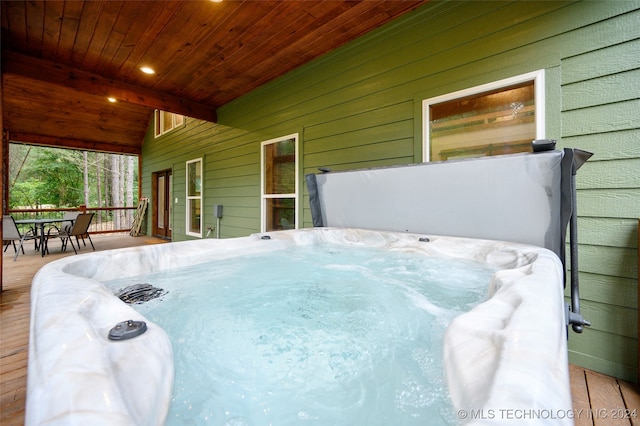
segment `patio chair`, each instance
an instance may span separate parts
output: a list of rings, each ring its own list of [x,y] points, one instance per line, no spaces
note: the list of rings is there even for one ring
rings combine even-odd
[[[73,225],[73,222],[76,220],[77,216],[81,213],[78,211],[67,211],[69,212],[65,212],[62,219],[63,221],[61,224],[61,228],[65,228],[65,227]]]
[[[29,240],[35,240],[37,245],[37,235],[31,230],[21,234],[15,222],[14,218],[10,215],[3,215],[2,223],[3,225],[3,237],[2,235],[3,244],[6,244],[4,249],[5,253],[10,244],[13,245],[15,252],[14,261],[17,259],[20,249],[24,255],[24,241]],[[19,241],[19,247],[16,247],[16,241]]]
[[[80,237],[84,239],[84,237],[88,238],[94,251],[95,251],[95,248],[89,234],[88,229],[95,213],[79,213],[76,217],[72,225],[68,225],[62,228],[52,227],[47,234],[45,242],[45,250],[48,254],[48,240],[52,238],[60,238],[62,243],[61,251],[65,251],[69,242],[77,255],[77,250],[72,239]],[[80,247],[78,241],[78,250]],[[52,233],[55,228],[56,231]]]
[[[72,227],[74,222],[75,221],[77,217],[81,212],[77,211],[73,211],[69,212],[65,212],[63,216],[63,221],[61,224],[60,228],[62,229],[63,228]],[[83,242],[84,246],[86,246],[86,243],[84,239],[85,235],[76,235],[75,238],[76,238],[76,242],[79,248],[79,238],[81,238]]]

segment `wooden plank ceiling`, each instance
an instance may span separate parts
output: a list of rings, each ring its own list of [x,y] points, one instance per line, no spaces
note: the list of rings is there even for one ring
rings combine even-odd
[[[417,7],[427,0],[370,0],[358,1],[316,0],[130,1],[1,1],[2,23],[2,76],[3,126],[11,141],[103,151],[138,154],[154,108],[216,122],[216,108],[333,49]],[[148,76],[139,70],[144,66],[152,67],[157,73]],[[109,103],[107,97],[117,98],[117,103]]]

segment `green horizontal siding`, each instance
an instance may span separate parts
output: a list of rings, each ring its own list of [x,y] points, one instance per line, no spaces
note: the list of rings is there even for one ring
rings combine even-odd
[[[636,158],[625,158],[606,161],[598,161],[598,156],[596,153],[594,158],[583,165],[576,177],[577,184],[582,189],[627,189],[640,188],[640,173],[637,172],[640,170],[640,157]]]
[[[591,329],[634,339],[637,339],[637,324],[638,318],[636,309],[610,305],[600,302],[594,302],[587,300],[583,300],[581,304],[581,314],[592,323]]]
[[[592,273],[633,279],[637,278],[638,268],[634,258],[637,254],[637,249],[632,249],[617,247],[589,245],[581,244],[579,248],[579,270]]]
[[[598,371],[633,380],[638,374],[637,285],[637,219],[640,213],[640,27],[640,1],[492,1],[432,2],[219,108],[217,125],[188,118],[186,126],[157,139],[148,135],[143,146],[143,193],[150,196],[151,172],[171,168],[174,172],[173,238],[177,241],[185,239],[185,161],[204,156],[204,228],[217,226],[210,209],[214,203],[225,206],[220,228],[222,238],[243,236],[260,230],[260,141],[295,133],[300,135],[300,224],[306,227],[313,225],[303,176],[324,166],[337,170],[416,163],[422,159],[421,102],[425,99],[539,69],[546,69],[546,136],[557,139],[559,147],[581,148],[595,154],[578,172],[579,273],[583,299],[583,314],[594,324],[581,335],[569,335],[570,361]]]
[[[640,90],[640,69],[637,69],[600,77],[563,86],[563,108],[566,110],[585,108],[596,105],[621,102],[626,101],[634,101],[637,97]]]
[[[637,219],[616,218],[602,217],[578,217],[578,241],[583,244],[619,247],[628,248],[637,248],[637,240],[635,232],[637,228]]]
[[[603,370],[609,374],[617,377],[626,378],[633,380],[628,371],[634,371],[637,364],[638,352],[637,338],[632,338],[610,333],[604,332],[586,327],[583,334],[575,334],[571,332],[569,339],[569,355],[571,361],[590,369]]]
[[[640,128],[640,115],[636,113],[640,108],[640,99],[633,99],[624,102],[608,104],[564,112],[562,116],[563,124],[563,132],[562,136],[570,136],[600,133],[605,133],[624,130],[635,130]]]
[[[587,151],[595,153],[595,160],[631,159],[640,157],[640,129],[625,130],[594,134],[582,135],[578,135],[570,137],[564,136],[562,139],[564,144],[569,147],[579,147]]]
[[[375,161],[383,158],[386,160],[396,160],[396,164],[404,164],[411,163],[413,159],[413,139],[404,139],[406,140],[392,141],[384,143],[360,145],[355,147],[350,146],[337,150],[333,150],[305,156],[305,164],[312,166],[324,166],[331,165],[332,167],[336,165],[340,166],[347,165],[347,168],[365,167],[364,163],[370,164]],[[334,167],[334,171],[340,168]]]
[[[638,216],[638,207],[640,204],[640,188],[635,188],[631,190],[627,189],[608,189],[586,190],[578,190],[577,209],[578,213],[583,216],[598,217],[605,217],[627,219],[631,219]]]
[[[581,299],[603,304],[622,307],[634,310],[637,304],[638,290],[637,281],[633,278],[614,277],[600,274],[596,274],[581,272],[580,274],[581,294]],[[598,324],[594,322],[594,328],[599,328]],[[630,312],[625,310],[623,312]]]
[[[640,47],[637,25],[629,26],[626,19],[618,22],[617,37],[602,38],[599,31],[587,38],[599,37],[599,45],[577,55],[562,60],[563,142],[594,152],[594,156],[578,173],[577,182],[580,189],[578,201],[579,223],[579,263],[581,287],[582,315],[593,324],[584,333],[584,339],[571,339],[569,343],[571,361],[587,367],[631,380],[638,379],[638,311],[637,218],[640,214],[640,149],[638,145],[640,124],[636,114],[628,114],[627,108],[637,108],[640,97],[640,68],[637,60]],[[625,17],[640,18],[636,12]],[[602,40],[610,41],[608,45],[602,45]]]
[[[579,55],[563,59],[562,78],[562,83],[567,84],[585,81],[598,78],[605,76],[618,74],[639,67],[638,60],[640,56],[640,39],[636,39],[613,45],[608,45],[604,49],[592,50]],[[640,19],[637,14],[633,14],[637,19]],[[636,37],[640,34],[634,32]]]

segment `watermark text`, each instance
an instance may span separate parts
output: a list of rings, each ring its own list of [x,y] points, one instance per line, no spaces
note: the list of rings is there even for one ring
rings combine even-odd
[[[488,409],[466,410],[457,410],[457,416],[459,420],[490,420],[494,419],[505,420],[551,420],[574,419],[637,419],[640,415],[639,410],[633,409],[548,409],[517,409],[506,408],[502,409]]]

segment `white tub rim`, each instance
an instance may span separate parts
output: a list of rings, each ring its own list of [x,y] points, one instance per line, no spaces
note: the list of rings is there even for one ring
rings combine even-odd
[[[275,247],[283,248],[292,244],[306,244],[318,240],[337,242],[346,238],[366,238],[368,246],[376,241],[393,249],[401,249],[402,245],[425,236],[430,242],[419,243],[419,249],[433,255],[455,256],[454,246],[462,246],[466,256],[491,263],[507,262],[509,271],[514,273],[494,280],[493,298],[455,320],[448,329],[445,344],[446,373],[454,406],[459,410],[489,410],[497,407],[516,408],[526,404],[526,408],[539,407],[557,410],[571,410],[571,402],[568,381],[568,367],[564,319],[562,279],[562,265],[556,255],[547,249],[511,242],[357,229],[329,228],[307,228],[296,230],[253,234],[249,236],[223,240],[207,239],[119,249],[67,257],[50,263],[36,274],[32,288],[32,302],[26,418],[27,424],[39,424],[56,412],[55,418],[64,418],[65,407],[42,409],[43,399],[51,379],[42,363],[38,348],[47,345],[51,346],[55,340],[45,329],[38,326],[54,317],[60,318],[60,312],[41,307],[62,296],[57,292],[52,292],[51,279],[58,278],[65,284],[61,293],[84,301],[84,306],[96,296],[111,297],[109,304],[114,316],[104,315],[98,324],[87,327],[95,333],[92,337],[101,335],[119,320],[144,318],[112,295],[95,279],[99,276],[103,282],[125,274],[131,268],[105,268],[100,266],[108,259],[117,264],[142,264],[141,256],[150,256],[157,260],[161,255],[164,262],[147,262],[142,269],[156,270],[196,264],[202,259],[202,251],[223,247],[226,255],[247,254],[247,247],[256,252]],[[539,338],[543,341],[553,341],[553,358],[535,361],[539,369],[552,372],[548,379],[558,391],[553,393],[554,401],[540,396],[532,400],[519,396],[517,400],[502,397],[498,390],[506,385],[519,387],[498,375],[489,378],[483,386],[487,389],[486,398],[474,398],[478,391],[472,384],[478,382],[465,367],[465,360],[454,355],[460,352],[460,339],[451,337],[451,330],[468,328],[468,324],[481,321],[488,302],[503,303],[503,294],[509,294],[516,285],[534,274],[540,273],[539,269],[547,271],[548,278],[554,282],[547,294],[555,328],[547,327]],[[136,412],[137,408],[128,407],[125,401],[112,402],[109,415],[116,417],[119,424],[142,424],[140,419],[145,419],[146,424],[162,424],[168,411],[173,372],[171,362],[157,360],[162,368],[172,370],[153,386],[167,396],[152,401],[152,397],[147,398],[146,412]],[[142,339],[154,338],[164,356],[171,354],[171,346],[164,331],[148,321],[149,330]],[[493,336],[473,343],[480,352],[492,347],[497,330],[493,330],[486,335]],[[136,338],[128,342],[142,347],[142,352],[150,347],[147,341]],[[61,319],[67,321],[90,315],[85,312],[74,312],[71,318]],[[155,410],[157,415],[149,416],[148,410]],[[114,353],[111,358],[119,359],[120,353]],[[500,358],[508,358],[504,353],[498,352]],[[68,416],[74,409],[66,409]],[[270,236],[266,245],[264,236]],[[503,381],[495,383],[494,377]],[[113,348],[114,342],[106,342]],[[539,342],[532,347],[539,347]]]

